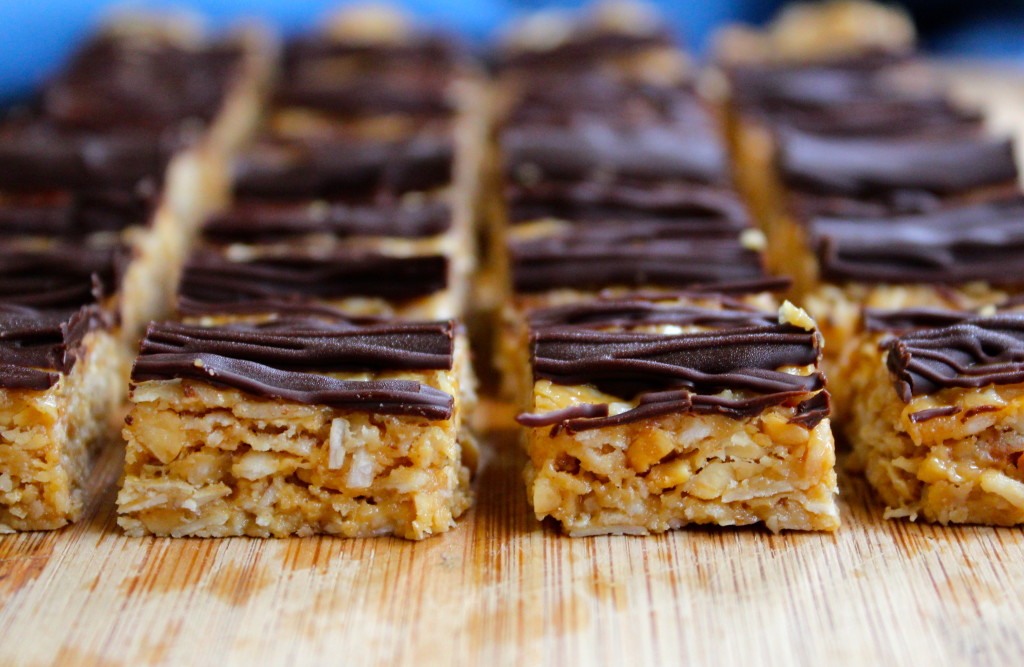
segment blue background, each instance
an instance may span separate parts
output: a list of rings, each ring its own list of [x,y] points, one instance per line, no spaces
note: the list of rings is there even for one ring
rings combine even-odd
[[[205,0],[116,3],[105,0],[0,0],[0,22],[3,38],[3,54],[0,60],[0,97],[14,97],[24,93],[55,69],[110,7],[184,7],[207,16],[213,26],[226,26],[240,16],[258,16],[275,24],[290,34],[310,27],[331,10],[345,3],[338,0],[309,0],[298,2],[283,0]],[[945,54],[1024,59],[1024,0],[917,0],[903,3],[912,10],[924,34],[926,48]],[[429,23],[449,26],[482,44],[507,18],[542,7],[575,7],[582,2],[529,0],[392,0],[393,4],[405,6]],[[713,29],[733,19],[756,23],[766,20],[782,3],[776,0],[653,0],[689,44],[698,51],[705,49]]]

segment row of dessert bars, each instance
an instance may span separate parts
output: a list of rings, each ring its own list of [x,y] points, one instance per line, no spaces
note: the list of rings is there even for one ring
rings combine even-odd
[[[204,220],[183,271],[177,295],[177,321],[150,325],[132,371],[125,474],[118,498],[119,523],[128,534],[277,537],[323,533],[350,536],[396,535],[417,540],[449,529],[470,504],[470,478],[477,452],[463,422],[474,401],[474,382],[461,317],[472,261],[473,150],[479,150],[473,107],[480,87],[464,53],[446,36],[416,29],[403,17],[384,10],[357,10],[339,15],[322,30],[284,44],[279,75],[253,142],[231,161],[230,202]]]
[[[196,26],[125,18],[89,40],[66,67],[43,86],[30,104],[9,110],[0,122],[0,479],[0,527],[1,531],[56,528],[79,517],[83,509],[82,487],[99,447],[115,441],[129,361],[147,321],[166,315],[189,235],[202,213],[218,203],[217,166],[246,133],[247,115],[269,73],[265,44],[259,32],[243,32],[222,38],[206,35]]]
[[[729,92],[726,110],[738,183],[767,237],[768,265],[795,277],[794,296],[821,324],[826,343],[824,365],[836,406],[835,422],[854,450],[852,464],[861,469],[887,506],[886,516],[1007,525],[1024,523],[1024,424],[1018,415],[1024,370],[1024,317],[1016,313],[1024,281],[1024,204],[1011,140],[992,131],[977,112],[957,102],[913,52],[914,29],[907,19],[889,9],[857,1],[790,10],[763,32],[736,30],[723,39],[720,60]]]
[[[1024,206],[1009,140],[989,133],[979,113],[958,106],[913,53],[913,29],[902,15],[868,3],[843,1],[787,12],[766,30],[726,33],[713,71],[698,75],[660,20],[642,5],[605,1],[576,16],[537,15],[514,27],[493,55],[490,82],[451,36],[421,29],[383,7],[348,10],[316,31],[279,45],[255,29],[212,38],[191,25],[124,20],[90,41],[29,105],[4,116],[0,137],[0,529],[53,529],[81,516],[83,483],[101,443],[111,442],[130,381],[125,467],[118,499],[119,524],[129,535],[397,535],[417,540],[449,529],[469,505],[477,451],[468,427],[476,396],[464,321],[490,322],[501,394],[517,404],[526,452],[528,499],[538,518],[554,520],[569,535],[658,532],[688,524],[765,525],[771,530],[833,530],[839,526],[833,422],[893,516],[1005,524],[1024,522],[1024,485],[1017,408],[1024,378],[1024,317],[1017,314]]]
[[[773,529],[833,530],[839,525],[834,449],[823,373],[818,369],[822,338],[806,313],[787,303],[780,309],[777,294],[787,284],[766,274],[762,252],[765,237],[752,224],[731,178],[726,147],[711,106],[698,95],[686,60],[658,21],[635,6],[603,5],[565,31],[554,48],[549,37],[551,23],[527,23],[512,33],[498,65],[494,125],[499,167],[495,178],[504,206],[492,216],[494,266],[502,270],[500,348],[505,390],[522,408],[529,500],[538,518],[553,518],[568,535],[658,532],[688,524],[744,525],[759,522]]]

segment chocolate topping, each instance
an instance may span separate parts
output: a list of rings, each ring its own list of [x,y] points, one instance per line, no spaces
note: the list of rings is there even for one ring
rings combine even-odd
[[[938,328],[960,323],[977,316],[973,313],[929,308],[918,308],[895,310],[887,310],[871,308],[865,308],[862,315],[863,326],[865,330],[874,333],[886,332],[901,333],[922,329]]]
[[[128,250],[124,246],[116,245],[98,247],[55,244],[41,250],[12,247],[0,247],[0,303],[16,304],[38,308],[74,308],[96,302],[116,292],[128,260]]]
[[[342,142],[304,141],[263,141],[242,156],[235,166],[234,181],[236,193],[242,196],[328,199],[348,195],[365,196],[367,192],[394,193],[432,189],[448,185],[452,178],[453,144],[450,136],[417,136],[408,140],[393,142],[351,140]]]
[[[628,221],[687,222],[696,219],[716,219],[723,227],[727,225],[739,230],[749,226],[749,220],[745,206],[733,188],[677,181],[654,183],[644,183],[616,178],[612,182],[594,180],[570,183],[549,180],[528,184],[517,183],[509,186],[510,222],[515,223],[546,218],[554,218],[571,222],[615,222]]]
[[[0,387],[7,389],[45,390],[57,383],[61,375],[70,372],[79,355],[84,336],[94,329],[111,326],[109,319],[97,305],[79,308],[44,310],[10,304],[0,304]]]
[[[531,69],[543,70],[561,69],[586,71],[602,60],[627,57],[647,50],[675,46],[672,35],[664,28],[645,34],[633,34],[603,30],[595,31],[590,27],[584,28],[557,45],[543,49],[517,49],[498,55],[494,62],[498,70]]]
[[[902,401],[909,402],[916,396],[932,394],[947,388],[979,388],[992,384],[1014,384],[1024,382],[1024,314],[1004,314],[973,319],[945,327],[910,332],[888,342],[887,365],[895,380],[895,388]]]
[[[974,204],[918,215],[865,219],[818,218],[809,222],[811,242],[817,253],[823,277],[831,281],[888,282],[932,282],[956,284],[976,280],[997,284],[1021,284],[1024,265],[1024,198],[1017,198]]]
[[[130,189],[146,178],[160,179],[173,151],[182,145],[180,141],[152,133],[123,131],[107,134],[65,131],[45,122],[7,122],[0,127],[0,190],[102,189]]]
[[[775,313],[761,311],[739,303],[722,303],[722,308],[716,308],[624,298],[617,300],[594,300],[534,310],[528,314],[528,323],[532,330],[550,327],[603,327],[626,328],[648,325],[674,325],[682,327],[694,326],[716,328],[762,327],[773,324],[778,320]]]
[[[539,292],[561,287],[596,289],[613,286],[644,286],[685,287],[698,284],[730,283],[759,280],[765,276],[759,253],[744,248],[734,233],[731,238],[728,231],[700,236],[680,225],[600,225],[574,226],[571,232],[563,235],[512,241],[509,246],[514,286],[518,292]]]
[[[445,202],[437,201],[407,205],[392,203],[373,205],[350,204],[334,201],[295,202],[243,199],[236,202],[227,210],[213,216],[204,226],[203,235],[207,240],[218,243],[254,243],[281,240],[312,234],[327,234],[341,238],[357,236],[383,236],[407,238],[421,238],[439,235],[451,227],[451,210]]]
[[[692,88],[686,85],[659,85],[638,81],[624,80],[605,70],[578,72],[554,71],[534,73],[527,79],[518,82],[516,102],[506,121],[509,125],[537,124],[548,125],[568,125],[584,117],[589,117],[594,120],[602,119],[618,127],[633,127],[656,124],[677,124],[714,133],[715,127],[712,118]]]
[[[121,190],[102,191],[56,192],[7,197],[0,209],[0,237],[41,236],[62,239],[78,238],[105,232],[120,232],[129,227],[147,224],[152,208],[152,198],[136,192]]]
[[[275,92],[273,102],[278,107],[301,107],[345,117],[362,117],[380,114],[402,114],[422,116],[443,116],[453,114],[455,107],[451,87],[457,71],[453,62],[424,59],[368,59],[348,56],[344,58],[350,62],[339,67],[333,61],[337,58],[319,57],[307,62],[295,62],[288,67]],[[351,67],[353,59],[360,62],[361,67]]]
[[[981,130],[982,115],[977,111],[960,108],[951,102],[933,81],[916,81],[916,88],[907,86],[901,70],[883,63],[849,62],[803,66],[748,66],[735,68],[729,72],[736,103],[746,111],[765,115],[771,122],[814,134],[879,136],[965,133]]]
[[[785,366],[805,366],[817,363],[820,356],[820,335],[793,326],[740,321],[722,330],[674,335],[596,331],[570,327],[549,327],[533,331],[532,340],[533,377],[567,385],[591,384],[605,392],[629,400],[639,395],[637,407],[617,415],[605,416],[595,409],[592,416],[578,414],[522,415],[519,422],[528,425],[562,424],[569,432],[620,425],[672,413],[687,412],[723,414],[735,418],[751,417],[776,404],[796,404],[795,422],[811,428],[828,415],[828,399],[806,394],[823,389],[825,379],[818,371],[804,377],[777,370]],[[714,395],[725,391],[758,394],[749,396]]]
[[[424,416],[429,419],[449,419],[455,405],[451,395],[415,381],[394,380],[344,381],[323,373],[393,370],[447,370],[453,366],[453,323],[392,323],[355,327],[351,323],[284,319],[260,325],[235,324],[211,328],[173,323],[154,323],[148,329],[132,373],[133,382],[189,378],[239,389],[253,395],[383,414]]]
[[[790,187],[828,194],[836,194],[853,197],[876,196],[881,192],[904,190],[946,195],[984,186],[995,185],[1017,180],[1017,173],[1011,140],[978,136],[963,136],[924,138],[883,137],[842,138],[817,136],[792,130],[779,132],[779,165],[784,178]]]
[[[268,298],[321,299],[338,299],[355,296],[362,296],[401,300],[428,296],[446,288],[448,264],[444,255],[395,257],[371,253],[339,252],[324,254],[297,251],[285,256],[266,256],[247,261],[233,261],[218,252],[196,252],[186,264],[179,291],[182,297],[206,303],[229,303]]]
[[[612,123],[586,118],[567,126],[535,125],[519,125],[506,130],[501,138],[507,167],[514,179],[535,181],[550,179],[568,181],[593,180],[605,182],[619,178],[646,180],[681,180],[724,185],[729,179],[725,151],[716,134],[701,126],[659,124],[617,127]]]
[[[46,115],[65,127],[104,131],[129,127],[159,130],[173,128],[186,119],[211,120],[218,111],[232,76],[237,69],[241,51],[232,45],[217,45],[204,48],[182,47],[165,42],[134,40],[103,37],[88,44],[61,73],[43,89],[43,107]]]

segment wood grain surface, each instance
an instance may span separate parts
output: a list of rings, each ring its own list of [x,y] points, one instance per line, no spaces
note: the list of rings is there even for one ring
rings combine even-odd
[[[157,539],[124,537],[116,527],[113,504],[121,454],[115,446],[105,455],[93,483],[95,498],[84,521],[63,531],[0,537],[0,665],[176,665],[545,664],[904,665],[1018,665],[1024,662],[1024,535],[1020,529],[933,526],[881,519],[881,509],[858,478],[841,477],[843,526],[836,534],[772,534],[760,529],[690,529],[653,537],[567,538],[534,520],[526,504],[521,477],[522,461],[505,413],[486,435],[487,462],[478,480],[478,506],[449,534],[418,543],[389,539]],[[966,95],[992,90],[968,74]]]

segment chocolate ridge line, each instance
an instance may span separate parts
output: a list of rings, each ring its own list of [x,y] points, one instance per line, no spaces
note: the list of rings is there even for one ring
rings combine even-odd
[[[98,302],[116,293],[130,258],[130,249],[122,244],[95,246],[60,243],[41,249],[33,249],[15,246],[0,247],[0,302],[40,308],[76,308],[86,304]]]
[[[522,413],[516,416],[516,421],[522,425],[533,428],[552,425],[551,437],[555,437],[563,430],[568,434],[602,428],[611,428],[671,414],[689,413],[702,414],[719,414],[735,419],[745,418],[761,413],[766,409],[806,395],[803,391],[782,392],[750,398],[740,399],[696,395],[686,389],[644,393],[637,406],[624,412],[608,416],[608,404],[582,404],[546,413]],[[830,397],[826,390],[821,390],[796,405],[796,416],[790,419],[790,423],[799,423],[810,430],[830,414]]]
[[[330,322],[313,319],[281,319],[257,324],[237,323],[212,327],[167,322],[150,324],[140,348],[140,358],[156,354],[214,354],[220,357],[241,359],[267,365],[279,370],[299,370],[325,372],[379,370],[450,370],[453,364],[454,344],[454,322],[395,322],[360,325],[349,322]]]
[[[808,392],[823,388],[825,378],[818,372],[799,376],[776,370],[788,366],[815,365],[820,357],[820,334],[789,325],[774,324],[770,326],[721,330],[674,335],[583,330],[571,327],[550,327],[531,332],[531,358],[535,380],[544,379],[563,385],[594,384],[607,393],[626,398],[648,391],[687,388],[701,394],[716,393],[724,389],[768,394],[793,391]]]
[[[929,395],[948,388],[981,388],[991,384],[1004,385],[1024,382],[1024,314],[1003,314],[990,317],[979,317],[944,327],[914,331],[895,338],[887,343],[886,365],[893,377],[896,391],[903,402],[908,403],[916,396]]]
[[[779,148],[777,162],[785,182],[792,188],[857,197],[893,190],[920,190],[940,194],[950,194],[988,185],[1016,181],[1018,177],[1011,139],[979,136],[955,136],[951,138],[829,137],[788,129],[778,132]]]
[[[513,126],[502,132],[501,141],[507,171],[514,176],[526,167],[538,170],[543,179],[566,180],[586,180],[607,174],[642,180],[687,180],[710,184],[726,184],[729,178],[725,150],[713,128],[692,127],[688,124],[644,125],[622,128],[607,122],[588,119],[563,127],[536,124]]]
[[[1024,217],[1024,197],[1016,196],[1009,199],[969,204],[921,214],[863,218],[816,217],[808,222],[810,241],[819,260],[823,278],[836,281],[960,283],[979,279],[994,284],[1019,284],[1024,266],[1024,227],[1019,223]]]
[[[411,191],[423,191],[449,186],[453,179],[454,140],[452,136],[418,135],[397,141],[332,139],[327,141],[291,140],[265,140],[256,144],[234,162],[233,179],[235,194],[242,197],[273,198],[318,198],[327,199],[376,192],[395,195]]]
[[[257,396],[311,405],[326,405],[335,408],[379,414],[413,416],[434,420],[449,420],[454,414],[454,399],[451,395],[417,381],[395,380],[354,381],[337,379],[330,376],[276,369],[260,363],[241,359],[232,359],[213,354],[194,353],[165,353],[140,356],[133,366],[132,379],[134,383],[174,379],[189,379],[232,388]]]
[[[96,305],[72,308],[42,310],[25,306],[0,303],[0,388],[11,389],[46,390],[56,384],[62,375],[70,372],[79,358],[85,336],[91,331],[112,326],[111,317]]]
[[[552,217],[571,221],[614,221],[639,219],[672,220],[679,218],[706,219],[718,220],[724,226],[743,228],[751,226],[746,207],[735,191],[725,187],[679,181],[643,182],[615,177],[610,183],[604,180],[586,180],[571,182],[547,180],[532,184],[512,183],[506,188],[507,199],[510,203],[509,218],[514,223],[545,217]]]
[[[861,318],[863,328],[867,331],[873,333],[903,333],[919,329],[928,329],[949,326],[977,317],[977,313],[925,307],[894,310],[870,308],[863,309]]]
[[[208,304],[285,297],[326,299],[365,296],[404,300],[428,296],[447,288],[448,260],[442,255],[395,257],[371,253],[334,253],[327,255],[295,252],[285,256],[268,256],[242,262],[234,262],[217,252],[196,252],[186,264],[179,289],[179,296]]]
[[[252,243],[288,238],[310,234],[330,234],[337,237],[370,236],[409,238],[424,238],[438,235],[449,230],[452,223],[452,210],[445,202],[433,201],[417,207],[403,206],[397,203],[383,204],[350,205],[339,201],[283,202],[243,199],[207,220],[202,231],[203,238],[216,243]]]
[[[13,198],[0,205],[0,237],[42,236],[67,240],[102,233],[118,233],[130,227],[147,225],[151,220],[155,197],[146,191],[153,187],[145,187],[130,191],[125,190],[56,192],[45,195],[31,195]]]
[[[649,324],[653,325],[704,326],[718,328],[734,328],[742,326],[759,327],[776,324],[778,314],[741,305],[723,304],[719,308],[682,304],[670,304],[634,299],[616,300],[594,300],[533,310],[528,315],[528,324],[533,329],[552,327],[628,327]]]
[[[638,235],[623,225],[617,234],[594,238],[585,231],[510,242],[509,248],[514,288],[521,293],[540,292],[560,287],[587,288],[604,288],[616,285],[639,287],[658,285],[673,287],[686,287],[697,284],[732,283],[762,280],[765,276],[761,254],[743,247],[738,238],[687,238],[684,229],[672,233],[683,238],[653,239]]]

